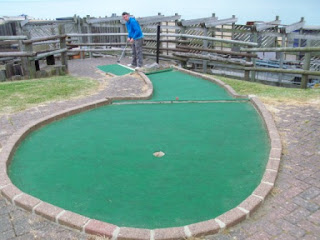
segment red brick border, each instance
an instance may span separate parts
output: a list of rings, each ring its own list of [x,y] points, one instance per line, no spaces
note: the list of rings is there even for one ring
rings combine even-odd
[[[21,191],[13,185],[8,176],[6,171],[16,147],[29,133],[45,125],[62,118],[111,103],[111,99],[96,101],[92,103],[71,108],[31,122],[29,124],[12,135],[0,153],[0,192],[5,198],[17,206],[41,216],[51,221],[91,234],[112,239],[127,240],[127,239],[140,240],[144,240],[148,239],[153,240],[183,239],[192,236],[197,237],[217,233],[226,227],[230,227],[249,217],[263,202],[272,189],[276,179],[280,163],[282,149],[281,140],[275,124],[271,115],[260,100],[255,97],[249,97],[251,102],[255,107],[263,119],[267,129],[271,145],[269,157],[265,173],[259,186],[255,189],[251,195],[236,207],[214,219],[202,222],[192,224],[182,227],[158,229],[153,230],[121,227],[93,219],[65,210],[42,201]],[[177,70],[198,77],[208,80],[224,88],[235,98],[243,98],[248,96],[238,95],[232,88],[223,82],[212,77],[180,68],[174,67]],[[148,86],[148,92],[143,96],[136,98],[131,98],[134,100],[141,100],[148,99],[152,96],[153,90],[152,83],[146,75],[138,71],[139,76],[143,79]],[[129,98],[115,98],[115,100],[132,100]]]

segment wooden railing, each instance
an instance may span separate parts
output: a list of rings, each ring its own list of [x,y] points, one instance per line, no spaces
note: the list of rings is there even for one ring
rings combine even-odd
[[[163,47],[158,48],[162,52],[166,52],[171,54],[160,54],[160,58],[177,60],[185,64],[191,59],[196,59],[202,61],[203,66],[207,66],[208,62],[214,62],[226,64],[235,69],[244,71],[244,79],[248,80],[255,81],[255,72],[270,72],[284,74],[302,74],[302,80],[301,87],[306,89],[308,81],[308,76],[320,76],[320,71],[310,71],[310,65],[311,53],[320,52],[320,47],[277,48],[258,48],[258,42],[253,42],[243,41],[206,36],[187,34],[183,33],[161,33],[160,42],[174,43],[175,48]],[[88,52],[90,57],[93,52],[117,52],[122,51],[122,47],[126,44],[125,40],[127,33],[65,33],[64,25],[60,23],[58,35],[48,36],[33,38],[26,31],[17,36],[0,36],[0,40],[4,41],[18,41],[20,50],[15,52],[0,52],[0,57],[21,57],[22,73],[30,78],[34,78],[36,74],[35,61],[54,55],[59,55],[61,59],[61,65],[63,65],[68,72],[68,63],[67,52]],[[282,53],[291,52],[300,52],[305,54],[303,69],[281,69],[256,67],[257,52],[278,52]],[[74,43],[76,42],[67,42],[67,39],[75,39],[79,37],[86,37],[89,39],[93,37],[103,37],[101,36],[120,37],[125,41],[118,42],[91,42],[93,41]],[[34,51],[34,45],[41,44],[48,44],[50,43],[59,43],[59,48],[43,52]],[[238,51],[216,49],[208,46],[208,41],[213,42],[219,42],[232,47],[237,47]],[[144,55],[152,57],[157,56],[154,52],[158,49],[154,46],[146,45]],[[155,42],[156,33],[144,33],[146,38],[144,42]],[[118,46],[120,48],[102,49],[92,49],[98,46],[114,47]],[[195,40],[200,46],[193,46],[187,45]],[[223,56],[216,56],[210,55],[207,53],[216,53]],[[79,45],[80,49],[71,49]],[[238,57],[239,59],[230,58],[230,56]],[[207,73],[207,67],[202,68]],[[238,46],[246,46],[246,48],[241,48]],[[184,27],[180,25],[179,29]],[[126,51],[130,51],[129,47]]]

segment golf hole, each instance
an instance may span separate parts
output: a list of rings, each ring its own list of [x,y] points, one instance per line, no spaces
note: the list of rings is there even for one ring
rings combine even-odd
[[[164,156],[166,154],[164,152],[160,151],[159,152],[155,152],[152,154],[156,157],[160,158]]]

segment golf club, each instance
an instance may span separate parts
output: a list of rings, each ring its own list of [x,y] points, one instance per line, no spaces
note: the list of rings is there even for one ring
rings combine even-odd
[[[126,47],[127,49],[128,42],[127,40],[124,50],[123,48],[123,50],[121,55],[118,61],[116,62],[119,63],[120,63],[120,61],[123,57],[125,53]]]

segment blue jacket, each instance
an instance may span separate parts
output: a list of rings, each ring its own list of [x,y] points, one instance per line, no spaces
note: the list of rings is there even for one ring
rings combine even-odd
[[[133,18],[129,18],[129,20],[130,21],[126,22],[126,26],[128,31],[128,38],[133,38],[135,40],[143,38],[144,36],[142,32],[141,28],[138,22]]]

